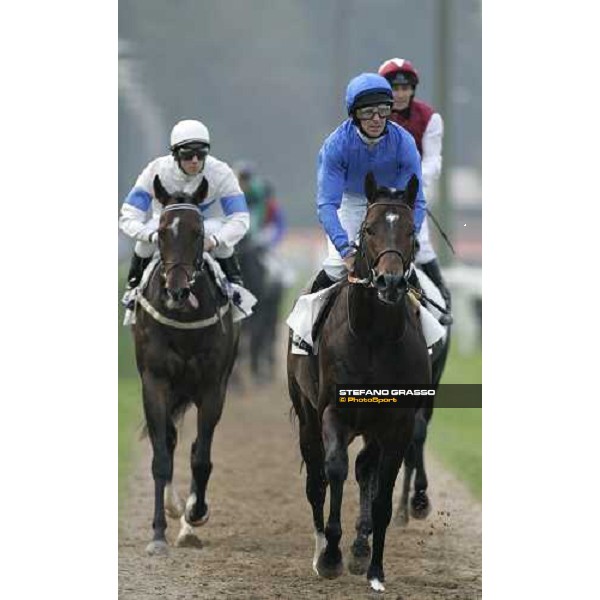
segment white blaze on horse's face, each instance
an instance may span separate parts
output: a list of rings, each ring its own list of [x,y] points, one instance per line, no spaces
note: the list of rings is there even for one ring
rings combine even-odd
[[[173,232],[174,237],[177,238],[178,234],[178,229],[180,220],[180,216],[176,216],[173,221],[168,227],[169,230],[170,228]]]
[[[388,212],[385,217],[386,220],[391,227],[399,218],[399,215],[394,213]]]

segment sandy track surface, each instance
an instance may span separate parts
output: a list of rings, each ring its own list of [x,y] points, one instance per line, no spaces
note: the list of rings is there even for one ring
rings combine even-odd
[[[297,599],[331,598],[335,599],[392,598],[398,600],[473,599],[481,597],[481,505],[472,498],[464,486],[428,455],[427,460],[433,510],[426,521],[411,521],[406,530],[392,524],[388,530],[384,559],[386,593],[372,593],[365,576],[354,576],[346,569],[341,577],[333,581],[319,579],[312,571],[313,536],[311,511],[305,496],[305,471],[301,471],[296,427],[289,420],[290,401],[283,381],[264,388],[250,388],[241,394],[229,393],[223,417],[217,428],[213,448],[213,472],[209,483],[208,498],[211,514],[209,522],[197,531],[204,546],[200,549],[176,548],[172,545],[179,530],[179,522],[169,519],[167,537],[171,546],[169,557],[148,557],[144,548],[150,540],[153,505],[153,486],[150,467],[151,457],[149,440],[141,441],[141,457],[131,477],[128,495],[119,523],[119,598],[133,600],[156,598],[175,599],[235,598],[269,600],[274,598]],[[177,449],[174,484],[185,500],[189,484],[189,449],[195,435],[196,410],[192,407],[184,420]],[[360,440],[351,445],[351,468],[344,495],[342,551],[346,562],[354,535],[354,524],[358,507],[358,488],[353,475],[354,458],[360,446]],[[397,507],[400,478],[393,495]]]

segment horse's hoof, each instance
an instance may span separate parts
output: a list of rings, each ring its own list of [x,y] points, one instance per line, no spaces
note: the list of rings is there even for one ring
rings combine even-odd
[[[367,578],[371,587],[374,591],[381,592],[386,591],[383,583],[385,579],[383,569],[379,567],[370,566],[367,574]]]
[[[385,591],[385,587],[379,579],[375,578],[369,580],[370,585],[373,590],[377,592],[383,592]]]
[[[341,552],[337,549],[337,556],[332,559],[326,556],[326,551],[321,552],[316,565],[316,570],[319,576],[328,579],[334,579],[343,574],[343,564]]]
[[[402,527],[407,527],[409,522],[409,517],[407,509],[403,507],[397,510],[396,515],[394,522],[397,526]]]
[[[411,504],[410,513],[412,518],[419,520],[423,520],[427,518],[431,511],[431,504],[429,501],[427,494],[423,491],[424,492],[419,492],[414,495],[411,500]]]
[[[177,547],[181,547],[201,549],[203,545],[202,541],[193,533],[188,532],[184,532],[179,534],[176,540],[175,545]]]
[[[169,551],[168,546],[166,542],[161,540],[155,540],[151,542],[146,546],[146,554],[153,556],[167,556]]]
[[[200,518],[195,520],[191,518],[191,514],[186,512],[185,518],[188,524],[194,527],[199,527],[205,525],[209,519],[209,510],[207,505],[205,513]]]
[[[196,510],[197,500],[196,494],[192,493],[188,498],[185,509],[185,519],[188,524],[195,527],[203,526],[208,521],[209,517],[209,509],[208,504],[205,504],[206,508],[205,512],[202,516],[198,517],[194,514]]]
[[[352,546],[351,553],[351,557],[348,563],[348,568],[349,572],[355,575],[364,575],[367,571],[368,566],[370,562],[371,552],[368,543],[355,541]]]
[[[363,575],[366,573],[370,560],[370,555],[366,557],[359,557],[352,555],[348,563],[348,569],[351,574],[356,575]]]

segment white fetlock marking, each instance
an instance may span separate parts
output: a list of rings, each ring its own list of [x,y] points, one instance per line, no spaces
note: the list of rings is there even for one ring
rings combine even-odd
[[[180,527],[181,525],[180,531],[178,535],[178,539],[181,539],[187,536],[191,535],[195,535],[193,527],[186,522],[185,516],[181,516],[180,521]]]
[[[175,487],[171,484],[167,484],[165,487],[164,494],[165,508],[178,517],[182,515],[184,508],[183,502],[178,493]]]
[[[313,570],[318,574],[317,568],[317,564],[319,556],[322,551],[326,546],[326,539],[324,534],[319,532],[315,532],[314,537],[315,535],[315,552],[313,558]]]
[[[381,592],[385,591],[385,588],[383,584],[376,578],[369,581],[372,589],[375,591]]]
[[[195,505],[197,501],[197,497],[195,493],[192,493],[188,498],[186,502],[186,508],[185,506],[186,513],[188,513],[192,510]]]

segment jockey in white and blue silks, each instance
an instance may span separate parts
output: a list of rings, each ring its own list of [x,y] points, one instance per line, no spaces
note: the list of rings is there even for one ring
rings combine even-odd
[[[240,267],[234,252],[235,245],[244,237],[249,228],[249,214],[245,197],[231,168],[224,162],[208,154],[210,147],[210,138],[208,130],[200,121],[184,120],[175,125],[171,134],[171,155],[159,157],[148,164],[142,172],[122,205],[119,224],[121,230],[136,241],[128,278],[128,289],[132,289],[138,285],[144,269],[157,248],[157,232],[162,206],[154,197],[153,181],[157,173],[165,189],[171,194],[177,192],[193,193],[205,177],[209,184],[207,196],[199,206],[204,217],[205,235],[204,250],[212,252],[230,281],[242,285]]]
[[[392,88],[387,80],[378,74],[364,73],[350,80],[346,94],[346,106],[350,118],[342,123],[325,141],[319,153],[318,162],[317,200],[318,216],[327,234],[329,253],[323,264],[323,270],[317,275],[311,291],[315,292],[342,278],[353,265],[356,250],[353,244],[357,239],[360,227],[366,213],[367,200],[364,194],[365,177],[369,171],[374,173],[378,185],[404,190],[413,173],[419,180],[419,190],[414,209],[415,229],[419,231],[424,220],[426,204],[422,190],[421,173],[421,160],[413,137],[404,129],[388,120],[393,102]]]

